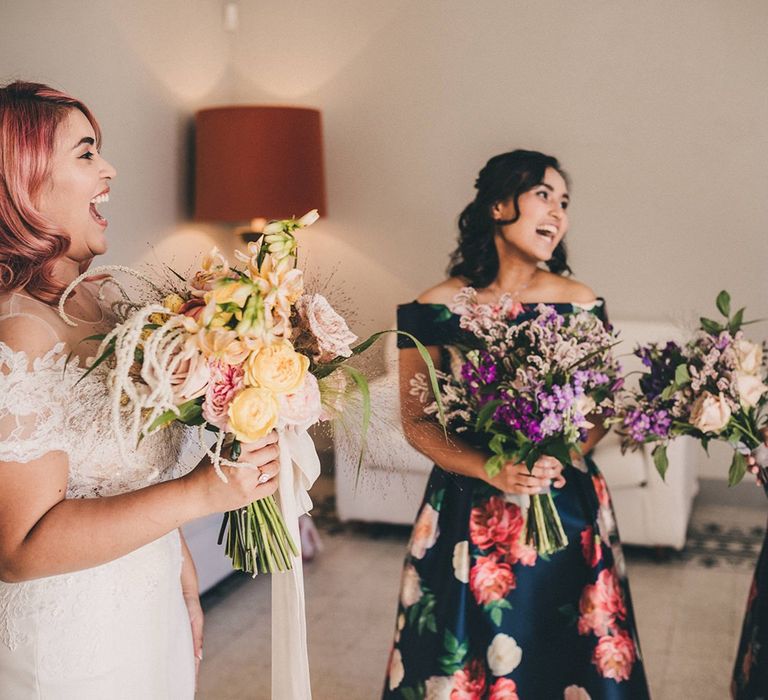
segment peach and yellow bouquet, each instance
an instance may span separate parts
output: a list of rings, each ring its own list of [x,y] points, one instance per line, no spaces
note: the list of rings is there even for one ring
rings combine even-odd
[[[113,305],[118,311],[118,324],[107,335],[95,337],[102,342],[88,372],[107,361],[113,425],[122,449],[176,421],[200,428],[201,438],[220,477],[226,481],[221,465],[236,466],[240,442],[255,442],[275,429],[303,431],[322,419],[330,418],[341,409],[349,378],[362,391],[366,419],[371,415],[365,376],[345,361],[365,350],[382,334],[378,333],[354,347],[357,337],[323,295],[305,293],[303,272],[297,266],[297,230],[311,225],[318,217],[315,210],[298,219],[268,222],[257,241],[248,244],[247,252],[236,251],[237,265],[233,265],[215,248],[205,258],[189,279],[175,273],[177,281],[164,287],[137,271],[113,265],[90,270],[87,275],[120,271],[139,278],[152,290],[149,303],[133,304],[126,294],[122,304]],[[236,569],[254,574],[292,569],[292,558],[299,554],[273,496],[251,503],[248,507],[225,515],[219,540],[221,544],[226,533],[226,551]],[[208,430],[217,436],[211,448],[202,440],[203,431]],[[62,297],[60,312],[64,317],[63,300],[83,278],[76,279]],[[229,457],[224,456],[223,447],[229,445]]]

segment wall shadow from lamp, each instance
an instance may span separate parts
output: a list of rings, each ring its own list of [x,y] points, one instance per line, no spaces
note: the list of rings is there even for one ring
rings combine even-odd
[[[249,223],[236,229],[247,240],[257,240],[266,221],[300,216],[313,209],[318,209],[320,216],[327,216],[321,118],[319,110],[301,107],[255,106],[227,106],[202,109],[196,115],[195,146],[195,218],[201,221],[226,222],[232,224]]]

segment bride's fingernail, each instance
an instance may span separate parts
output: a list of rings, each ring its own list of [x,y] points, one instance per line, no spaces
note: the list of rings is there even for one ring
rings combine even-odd
[[[271,479],[271,476],[268,474],[261,474],[258,480],[258,483],[261,484],[265,483]]]

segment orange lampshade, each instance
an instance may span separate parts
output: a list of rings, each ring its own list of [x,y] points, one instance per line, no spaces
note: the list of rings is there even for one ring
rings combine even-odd
[[[234,106],[203,109],[196,114],[196,152],[195,217],[200,220],[234,222],[249,221],[256,218],[283,219],[302,215],[312,209],[318,209],[321,215],[327,215],[325,191],[320,112],[313,109],[289,107]]]

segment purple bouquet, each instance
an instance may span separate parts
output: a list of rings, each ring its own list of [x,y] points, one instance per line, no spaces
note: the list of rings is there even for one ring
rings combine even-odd
[[[468,434],[474,443],[487,445],[491,454],[484,467],[491,478],[498,474],[507,462],[525,463],[530,470],[540,456],[551,455],[565,465],[573,462],[572,453],[580,454],[580,442],[586,439],[593,415],[613,416],[613,396],[622,385],[619,366],[611,351],[617,337],[596,315],[585,308],[574,307],[574,312],[563,315],[553,305],[539,304],[525,320],[512,323],[525,309],[507,294],[497,305],[478,304],[474,289],[466,288],[456,298],[455,310],[460,314],[460,325],[474,341],[465,347],[452,347],[451,371],[440,373],[441,395],[447,426],[452,432]],[[551,492],[530,497],[525,541],[546,555],[567,546],[567,541]],[[425,379],[416,379],[412,392],[426,395]],[[428,414],[437,414],[437,405],[433,403],[425,408]]]
[[[652,453],[656,467],[663,478],[668,467],[667,448],[668,442],[678,436],[687,435],[698,439],[705,448],[713,440],[727,441],[735,450],[729,473],[729,484],[734,485],[743,478],[747,465],[746,455],[762,446],[760,431],[765,421],[762,411],[768,402],[768,387],[765,382],[766,371],[762,347],[745,339],[742,331],[744,308],[731,315],[729,294],[724,291],[718,295],[716,306],[725,320],[721,322],[706,318],[700,318],[700,326],[690,341],[682,346],[672,342],[642,346],[635,351],[647,369],[641,376],[638,389],[628,393],[618,419],[624,449],[633,449],[645,443],[656,443]]]

